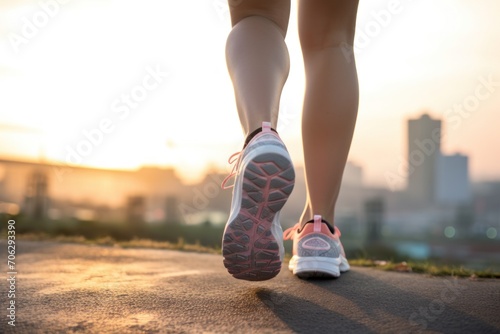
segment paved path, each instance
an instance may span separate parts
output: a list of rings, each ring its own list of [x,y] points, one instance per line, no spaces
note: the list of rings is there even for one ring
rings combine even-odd
[[[40,242],[17,241],[16,327],[7,325],[6,280],[1,285],[1,315],[0,331],[8,333],[288,333],[296,332],[305,333],[391,333],[428,331],[447,333],[500,333],[500,280],[477,280],[428,277],[424,275],[386,272],[364,268],[356,268],[335,280],[304,281],[292,276],[286,269],[277,278],[264,282],[247,282],[234,279],[225,272],[220,256],[160,250],[135,249]],[[1,241],[2,257],[6,257],[6,243]]]

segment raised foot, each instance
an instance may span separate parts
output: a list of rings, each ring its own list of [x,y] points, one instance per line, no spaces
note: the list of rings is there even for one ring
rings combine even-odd
[[[290,160],[283,156],[272,153],[267,153],[258,156],[248,163],[244,173],[240,207],[237,217],[227,224],[223,239],[223,248],[224,264],[230,274],[237,278],[252,281],[258,281],[270,279],[278,275],[281,269],[280,247],[281,237],[273,235],[274,218],[284,205],[293,189],[295,174]]]

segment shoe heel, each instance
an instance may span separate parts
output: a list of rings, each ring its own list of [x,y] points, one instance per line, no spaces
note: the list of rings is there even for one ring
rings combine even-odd
[[[240,208],[237,216],[226,227],[223,239],[223,248],[224,264],[230,274],[239,279],[254,281],[266,280],[275,277],[281,270],[281,246],[282,241],[273,228],[273,224],[280,224],[274,219],[286,202],[293,189],[295,175],[291,161],[288,157],[277,153],[264,153],[253,158],[246,167],[243,174],[243,184]]]
[[[331,278],[340,276],[340,270],[341,258],[309,257],[301,257],[296,260],[295,266],[292,273],[296,275],[300,278]]]

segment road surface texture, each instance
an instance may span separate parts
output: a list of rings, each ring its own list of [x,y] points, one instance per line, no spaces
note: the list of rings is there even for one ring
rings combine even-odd
[[[0,331],[7,333],[295,333],[410,333],[424,331],[446,333],[500,333],[500,280],[478,280],[429,277],[425,275],[389,272],[366,268],[356,268],[334,280],[300,280],[285,269],[274,279],[262,282],[251,282],[236,280],[226,273],[221,256],[163,250],[138,249],[43,242],[18,241],[16,249],[16,314],[15,328],[7,324],[7,283],[1,283],[2,321]],[[2,241],[0,245],[5,256],[6,242]]]

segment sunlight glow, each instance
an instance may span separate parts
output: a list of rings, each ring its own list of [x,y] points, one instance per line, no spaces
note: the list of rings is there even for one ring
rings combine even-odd
[[[43,2],[6,2],[0,5],[0,51],[3,55],[0,65],[0,91],[4,92],[0,101],[0,155],[35,160],[40,158],[64,163],[107,168],[137,168],[142,165],[175,166],[185,179],[197,180],[210,164],[224,169],[227,156],[240,148],[243,140],[234,102],[233,92],[225,64],[224,47],[230,24],[224,1],[171,2],[126,0],[118,2],[105,1],[71,2],[49,10],[41,7]],[[355,46],[361,92],[359,118],[350,158],[364,165],[368,182],[382,184],[384,171],[392,168],[400,155],[405,154],[404,120],[428,108],[438,116],[473,92],[479,77],[493,75],[497,91],[500,78],[500,43],[490,43],[500,38],[500,27],[495,23],[500,4],[493,0],[479,2],[459,1],[401,1],[401,7],[389,16],[382,16],[389,11],[389,1],[376,0],[360,4],[357,32],[369,36],[369,44]],[[500,124],[500,114],[494,111],[500,103],[500,93],[495,91],[458,129],[448,129],[444,151],[462,151],[473,156],[471,169],[474,179],[500,176],[500,162],[490,153],[495,149],[492,138],[498,138],[496,124]],[[287,40],[292,60],[292,69],[282,97],[280,130],[295,160],[301,161],[300,130],[300,111],[304,86],[304,78],[297,32],[296,7],[294,2]],[[72,152],[80,146],[86,154],[77,160]],[[166,74],[155,81],[154,71]],[[383,155],[389,159],[376,159]],[[95,132],[102,131],[102,138]]]

